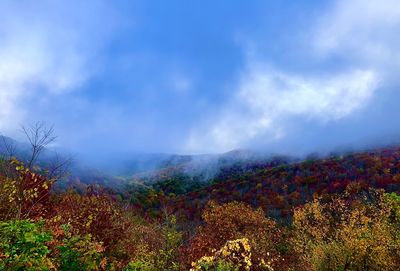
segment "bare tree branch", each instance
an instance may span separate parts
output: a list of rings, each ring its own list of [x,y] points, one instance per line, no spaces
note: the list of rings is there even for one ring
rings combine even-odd
[[[35,124],[28,126],[22,126],[22,130],[26,136],[31,146],[31,155],[29,160],[27,164],[28,168],[32,167],[36,161],[38,157],[45,148],[45,147],[55,141],[56,137],[53,135],[54,131],[54,126],[47,127],[44,122],[36,122]]]
[[[3,156],[5,153],[6,157],[4,158],[9,159],[16,155],[16,147],[15,143],[11,140],[7,140],[6,137],[1,134],[0,133],[1,140],[2,138],[1,142],[4,148],[4,154],[2,153]]]
[[[59,179],[64,177],[67,176],[69,169],[73,162],[73,158],[71,157],[64,157],[60,156],[56,151],[55,155],[48,166],[48,173],[47,175],[49,179]]]

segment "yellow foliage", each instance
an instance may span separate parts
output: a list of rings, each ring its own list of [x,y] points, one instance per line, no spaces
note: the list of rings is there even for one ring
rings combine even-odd
[[[196,262],[192,263],[192,267],[189,271],[194,271],[203,270],[202,267],[207,266],[211,266],[215,265],[219,261],[223,261],[232,264],[240,270],[250,270],[252,265],[251,258],[251,249],[248,238],[243,238],[235,240],[226,242],[226,244],[212,256],[205,256],[200,259]]]
[[[344,197],[338,198],[328,203],[323,203],[317,199],[295,210],[293,223],[294,233],[293,244],[295,249],[301,256],[307,270],[400,270],[398,254],[400,247],[399,225],[393,221],[393,205],[387,201],[382,192],[370,191],[371,199],[364,198],[353,200]]]

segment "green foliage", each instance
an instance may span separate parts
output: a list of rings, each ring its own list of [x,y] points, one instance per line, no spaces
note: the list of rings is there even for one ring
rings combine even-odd
[[[129,268],[132,268],[127,270],[144,270],[171,271],[180,270],[179,259],[179,249],[181,245],[182,241],[182,233],[178,231],[177,226],[176,218],[173,216],[168,216],[164,222],[158,230],[158,236],[160,240],[158,246],[149,251],[134,261],[130,263]]]
[[[44,230],[43,222],[34,223],[28,220],[15,220],[17,221],[1,222],[0,225],[0,270],[52,270],[54,267],[49,257],[48,258],[50,251],[46,243],[52,240],[51,234]]]
[[[393,192],[393,193],[388,194],[390,193],[385,194],[385,199],[388,204],[390,204],[391,208],[391,218],[393,223],[397,223],[400,229],[400,196]]]
[[[88,234],[83,236],[75,235],[71,235],[68,225],[64,225],[65,237],[63,240],[63,244],[58,247],[59,250],[60,266],[59,270],[67,271],[94,270],[98,270],[101,262],[103,249],[100,243],[95,242],[92,240],[92,236]]]
[[[156,268],[150,263],[145,261],[138,260],[140,261],[130,262],[128,265],[124,270],[125,271],[152,271]]]
[[[171,271],[189,270],[204,271],[243,271],[274,270],[279,271],[400,270],[400,198],[399,194],[367,189],[370,183],[375,183],[382,187],[386,186],[397,192],[400,185],[400,150],[391,158],[367,156],[358,160],[356,169],[352,160],[347,159],[347,164],[342,165],[340,160],[329,159],[322,163],[315,161],[263,170],[259,178],[241,175],[240,184],[234,180],[216,184],[198,192],[186,176],[170,177],[140,192],[134,204],[123,204],[107,191],[93,189],[82,194],[71,191],[59,194],[50,193],[52,182],[39,174],[32,172],[16,160],[8,161],[0,160],[0,187],[0,270],[49,270]],[[344,174],[331,182],[325,176],[334,167],[337,172],[349,172],[351,176],[361,172],[368,173],[370,178],[353,180]],[[279,209],[286,210],[295,206],[294,215],[284,224],[277,223],[270,215]],[[190,202],[190,220],[184,213],[186,202]],[[217,198],[205,207],[208,199]],[[197,212],[204,215],[196,216]]]
[[[182,240],[182,234],[177,229],[177,225],[175,216],[171,216],[166,218],[165,225],[161,228],[161,233],[164,239],[164,243],[163,247],[159,250],[158,255],[156,258],[155,265],[157,269],[162,270],[179,270],[178,259],[178,249],[181,244]]]
[[[227,262],[223,260],[218,260],[217,262],[213,263],[200,263],[199,265],[200,270],[205,271],[238,271],[239,269],[239,267],[235,267],[232,263]]]

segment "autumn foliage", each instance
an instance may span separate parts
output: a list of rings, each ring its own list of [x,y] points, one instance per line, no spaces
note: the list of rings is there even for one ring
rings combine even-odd
[[[203,214],[204,225],[199,227],[197,233],[191,241],[184,254],[187,261],[192,262],[200,258],[205,255],[209,255],[214,251],[220,248],[225,244],[227,240],[234,240],[244,238],[248,240],[253,249],[252,254],[252,261],[257,264],[263,259],[274,257],[278,259],[277,245],[281,240],[281,231],[273,220],[267,218],[261,209],[254,210],[246,204],[237,202],[233,202],[222,205],[218,205],[211,201]]]
[[[400,150],[387,151],[364,153],[341,158],[331,158],[263,169],[258,166],[254,174],[239,175],[235,180],[234,174],[229,174],[229,179],[206,186],[202,185],[189,192],[188,188],[171,190],[169,185],[177,182],[167,182],[148,189],[134,191],[135,198],[118,196],[97,186],[89,186],[86,191],[69,190],[56,193],[51,188],[56,180],[50,180],[33,168],[29,169],[16,159],[0,161],[0,270],[71,270],[178,271],[183,270],[256,271],[261,270],[274,271],[400,270],[400,156]]]
[[[53,180],[49,180],[43,176],[35,173],[24,167],[22,163],[15,159],[12,159],[9,163],[5,165],[5,169],[0,177],[0,216],[4,219],[10,219],[14,218],[18,219],[29,218],[39,218],[47,215],[50,207],[49,200],[51,187],[53,183]]]
[[[293,226],[294,230],[293,246],[300,256],[305,265],[311,270],[399,270],[400,264],[400,218],[399,214],[400,201],[396,195],[385,194],[381,191],[371,190],[353,198],[346,193],[328,202],[323,202],[317,199],[295,210]]]

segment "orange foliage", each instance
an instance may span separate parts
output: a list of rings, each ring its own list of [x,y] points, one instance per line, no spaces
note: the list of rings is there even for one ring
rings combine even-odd
[[[293,226],[294,230],[293,247],[300,254],[304,265],[302,270],[400,270],[400,260],[399,256],[400,246],[400,228],[399,220],[400,216],[396,213],[399,203],[394,201],[389,201],[387,196],[381,191],[371,190],[367,193],[363,193],[356,196],[348,192],[327,202],[317,199],[295,210]],[[354,187],[350,186],[349,191],[353,192]]]
[[[58,225],[67,224],[71,226],[72,231],[79,235],[90,234],[94,236],[96,240],[102,242],[107,250],[110,250],[117,242],[126,237],[126,229],[128,228],[129,224],[126,218],[124,217],[122,208],[112,199],[108,196],[98,195],[80,195],[74,192],[70,191],[59,196],[54,203],[53,210],[56,215],[53,219]]]
[[[46,216],[49,210],[49,206],[50,190],[54,180],[49,180],[43,176],[33,172],[27,168],[25,168],[23,164],[15,159],[13,159],[7,166],[8,168],[6,176],[0,176],[0,220],[15,219],[24,219],[29,218],[34,219],[38,219]]]
[[[188,264],[197,260],[206,255],[212,254],[212,251],[220,248],[229,240],[233,240],[243,238],[247,238],[249,241],[253,250],[252,255],[254,264],[261,261],[264,258],[272,256],[278,258],[279,256],[275,246],[279,243],[282,233],[277,227],[275,222],[270,219],[266,218],[264,212],[260,209],[254,210],[247,204],[236,202],[232,202],[221,205],[210,202],[203,214],[205,225],[200,227],[195,237],[191,240],[189,245],[185,250],[183,254],[187,263]]]
[[[147,221],[139,217],[129,208],[114,200],[108,195],[99,195],[93,194],[81,195],[72,191],[57,196],[53,204],[54,217],[48,223],[54,234],[60,234],[60,226],[65,224],[69,225],[73,234],[84,236],[88,234],[103,246],[109,262],[113,262],[113,264],[118,270],[131,261],[152,255],[156,255],[164,245],[163,228],[159,227],[150,221]]]

